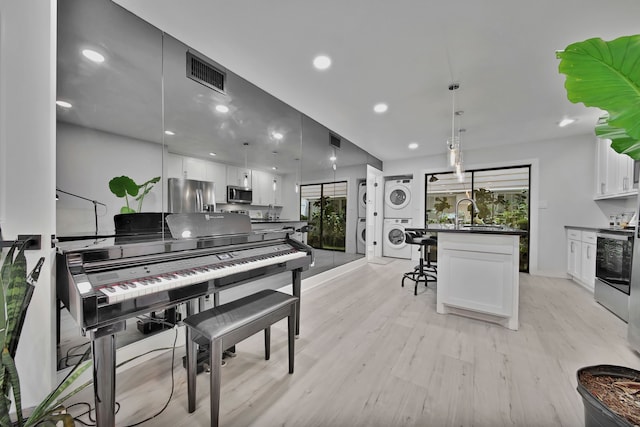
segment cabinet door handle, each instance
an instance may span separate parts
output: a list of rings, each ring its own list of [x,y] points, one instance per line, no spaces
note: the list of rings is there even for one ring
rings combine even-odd
[[[623,190],[626,191],[628,190],[628,177],[624,177],[623,180]]]
[[[587,259],[590,259],[591,258],[590,253],[590,251],[591,247],[589,246],[587,246]]]
[[[574,243],[572,240],[570,247],[570,252],[573,253],[574,253]]]
[[[600,193],[603,194],[605,194],[606,185],[603,181],[600,185],[601,187]]]

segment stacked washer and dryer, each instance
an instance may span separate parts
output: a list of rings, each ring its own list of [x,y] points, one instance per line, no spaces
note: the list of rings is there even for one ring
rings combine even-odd
[[[388,257],[411,259],[411,246],[405,242],[405,228],[412,228],[412,217],[411,202],[412,198],[411,189],[413,180],[410,178],[394,179],[388,179],[385,183],[383,234],[383,238],[382,255]]]
[[[356,232],[357,232],[356,241],[356,253],[361,254],[365,254],[366,246],[366,181],[358,183],[358,214]]]

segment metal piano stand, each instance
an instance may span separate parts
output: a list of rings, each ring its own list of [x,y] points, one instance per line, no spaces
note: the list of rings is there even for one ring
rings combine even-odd
[[[90,332],[93,362],[93,371],[94,393],[97,427],[115,427],[116,350],[115,335],[125,330],[126,324],[124,320],[104,327],[99,328]],[[299,336],[300,326],[300,307],[301,279],[302,269],[296,269],[292,271],[292,294],[299,298],[296,309],[295,330],[295,335]],[[187,317],[195,308],[195,298],[187,303]],[[200,297],[198,303],[200,309],[204,308],[204,297]],[[218,305],[219,299],[217,291],[214,295],[214,305]]]

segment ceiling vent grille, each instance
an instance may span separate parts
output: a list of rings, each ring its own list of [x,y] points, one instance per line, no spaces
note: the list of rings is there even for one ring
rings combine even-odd
[[[341,144],[341,140],[338,136],[331,134],[330,135],[330,145],[338,149],[340,149]]]
[[[187,65],[187,77],[195,81],[213,89],[224,93],[225,91],[226,74],[205,61],[189,52],[187,52]]]

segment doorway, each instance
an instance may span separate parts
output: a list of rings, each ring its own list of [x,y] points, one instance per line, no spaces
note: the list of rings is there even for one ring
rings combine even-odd
[[[346,230],[347,195],[347,181],[336,182],[315,184],[308,184],[300,186],[301,202],[300,219],[308,222],[309,228],[307,242],[312,248],[345,252]]]

